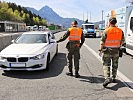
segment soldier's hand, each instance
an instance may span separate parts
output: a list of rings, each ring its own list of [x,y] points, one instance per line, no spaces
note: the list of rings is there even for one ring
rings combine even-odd
[[[81,42],[79,46],[81,49],[82,46]]]
[[[101,58],[102,54],[102,50],[98,50],[99,51],[99,55]]]
[[[101,57],[102,56],[102,52],[99,52],[99,56]]]

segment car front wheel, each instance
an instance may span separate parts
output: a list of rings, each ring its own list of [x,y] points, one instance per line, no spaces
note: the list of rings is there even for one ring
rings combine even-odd
[[[11,71],[9,70],[3,70],[4,73],[9,73]]]
[[[96,38],[96,32],[93,37]]]
[[[58,54],[58,46],[57,44],[55,56],[56,55]]]
[[[50,58],[50,54],[48,54],[47,59],[46,66],[46,70],[49,70],[49,66]]]

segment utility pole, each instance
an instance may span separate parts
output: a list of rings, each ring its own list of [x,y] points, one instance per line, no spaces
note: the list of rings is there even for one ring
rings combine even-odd
[[[88,11],[87,13],[87,21],[88,19]]]
[[[104,11],[102,9],[102,29],[103,27],[103,13]]]
[[[83,24],[84,22],[84,11],[83,13]]]
[[[91,11],[90,13],[90,23],[91,21]]]

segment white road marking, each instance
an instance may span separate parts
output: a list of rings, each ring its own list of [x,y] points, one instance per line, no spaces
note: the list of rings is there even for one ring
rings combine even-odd
[[[129,79],[123,74],[119,71],[117,71],[117,75],[120,80],[128,87],[129,87],[129,88],[133,93],[133,82]],[[100,57],[98,53],[97,53],[92,49],[84,43],[84,45],[87,49],[88,50],[102,63],[102,57]]]

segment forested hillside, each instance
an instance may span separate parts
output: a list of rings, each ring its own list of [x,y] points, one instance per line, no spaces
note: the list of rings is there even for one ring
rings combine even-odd
[[[46,20],[42,18],[38,15],[30,13],[32,12],[30,10],[29,12],[26,8],[19,6],[21,5],[16,5],[15,3],[11,3],[1,2],[0,0],[0,21],[8,21],[23,22],[27,24],[25,25],[46,25]]]

